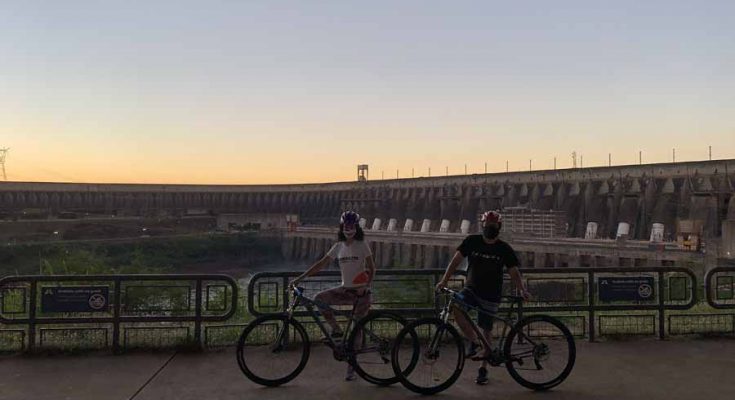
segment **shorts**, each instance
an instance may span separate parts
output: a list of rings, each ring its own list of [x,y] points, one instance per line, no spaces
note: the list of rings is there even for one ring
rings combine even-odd
[[[463,297],[462,300],[465,304],[481,309],[483,312],[478,311],[477,323],[480,328],[487,330],[491,330],[493,326],[494,316],[498,313],[499,303],[485,300],[476,295],[470,288],[463,288],[459,294]]]

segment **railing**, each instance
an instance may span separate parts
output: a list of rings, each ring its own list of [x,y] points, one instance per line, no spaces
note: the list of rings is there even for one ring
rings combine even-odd
[[[666,312],[691,309],[697,302],[697,280],[695,274],[687,268],[667,267],[651,267],[647,268],[574,268],[554,269],[548,268],[522,269],[523,277],[535,298],[523,305],[523,313],[551,313],[561,317],[578,336],[585,336],[594,341],[598,333],[605,336],[624,335],[658,335],[659,339],[666,337]],[[435,270],[379,270],[373,283],[374,308],[389,309],[394,312],[408,316],[431,313],[438,307],[433,292],[434,287],[445,271]],[[284,311],[288,303],[287,283],[301,272],[264,272],[253,275],[248,287],[248,312],[254,316]],[[307,296],[313,296],[319,291],[336,285],[340,275],[338,271],[328,271],[304,281]],[[463,277],[461,272],[455,279],[455,285],[460,285]],[[506,290],[511,289],[510,281],[503,284]],[[669,320],[669,334],[676,334],[672,329]]]
[[[707,303],[715,309],[735,309],[735,267],[719,267],[709,270],[705,277]]]
[[[115,353],[124,348],[135,347],[135,339],[147,331],[176,331],[185,333],[184,343],[201,347],[202,323],[229,320],[237,310],[238,288],[236,281],[225,275],[174,275],[112,275],[78,276],[16,276],[0,279],[0,324],[22,327],[0,330],[5,340],[20,339],[20,351],[32,352],[39,348],[54,347],[53,342],[61,342],[81,337],[98,349],[110,347]],[[190,326],[193,322],[193,339],[190,335]],[[161,342],[161,335],[156,335],[156,342]],[[172,323],[185,324],[171,327]]]
[[[206,346],[211,347],[232,345],[249,319],[256,316],[284,311],[289,301],[288,282],[303,271],[257,273],[249,282],[247,293],[247,309],[239,308],[238,284],[226,275],[114,275],[92,276],[22,276],[0,279],[0,351],[28,352],[74,346],[85,348],[112,348],[115,352],[136,347]],[[672,267],[627,268],[554,268],[522,269],[523,277],[534,298],[523,306],[523,314],[548,313],[562,319],[576,336],[590,338],[624,336],[651,336],[660,337],[693,334],[735,335],[735,267],[713,268],[706,276],[704,283],[706,301],[698,302],[699,283],[691,269]],[[433,313],[440,305],[433,289],[445,270],[403,270],[379,269],[373,284],[373,308],[390,310],[410,318]],[[340,271],[326,271],[304,281],[307,297],[339,284]],[[464,277],[462,271],[449,283],[456,288],[463,284]],[[512,285],[508,280],[504,285],[508,295]]]

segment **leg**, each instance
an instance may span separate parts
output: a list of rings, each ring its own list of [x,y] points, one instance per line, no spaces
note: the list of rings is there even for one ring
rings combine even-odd
[[[468,314],[459,306],[455,304],[453,307],[452,313],[455,318],[455,320],[465,336],[471,343],[467,353],[467,357],[474,358],[478,352],[484,353],[485,351],[483,342],[478,336],[479,332],[469,319]],[[463,297],[464,303],[470,306],[477,307],[482,307],[481,300],[477,298],[472,290],[467,287],[460,292]],[[482,322],[485,320],[479,319],[478,322]],[[481,317],[480,313],[477,318]]]
[[[488,373],[488,358],[491,352],[492,344],[492,330],[484,328],[482,330],[484,339],[487,341],[487,346],[485,349],[483,356],[482,364],[478,371],[478,375],[475,381],[477,385],[484,385],[489,382]]]
[[[460,328],[466,339],[470,342],[469,346],[466,350],[465,357],[476,360],[479,354],[481,355],[486,352],[485,346],[482,341],[478,336],[478,333],[472,323],[469,319],[467,314],[459,307],[455,305],[453,307],[452,313],[455,317],[455,320]]]
[[[366,293],[366,294],[355,299],[353,311],[353,318],[357,320],[364,317],[368,314],[371,304],[371,293]],[[352,365],[348,363],[345,380],[350,381],[357,379]],[[362,349],[363,334],[362,332],[356,332],[354,349]]]
[[[370,307],[372,302],[371,293],[367,293],[362,296],[358,297],[355,295],[355,300],[353,312],[353,319],[358,320],[366,316],[369,312]],[[356,341],[362,342],[362,332],[358,332],[356,336]],[[359,348],[359,346],[356,342],[356,348]]]
[[[473,328],[471,322],[464,311],[458,305],[452,305],[452,314],[455,320],[463,333],[467,339],[477,344],[479,341],[477,334]]]
[[[494,320],[494,317],[497,313],[499,307],[499,303],[488,302],[478,298],[479,305],[482,312],[478,312],[478,325],[482,330],[483,337],[487,343],[486,351],[483,357],[487,357],[490,355],[492,346],[492,332]]]
[[[354,310],[354,317],[357,319],[365,317],[368,313],[370,309],[372,302],[372,296],[369,292],[357,298],[357,302],[355,303]]]
[[[492,351],[492,337],[493,317],[496,313],[499,305],[496,303],[483,302],[481,299],[481,304],[483,312],[478,313],[478,324],[482,329],[483,336],[487,345],[484,352],[482,365],[478,370],[478,375],[475,382],[480,385],[484,385],[489,383],[487,365],[488,367],[488,359],[491,355]]]
[[[483,361],[482,366],[483,368],[487,366],[488,362],[487,358],[489,355],[491,351],[492,347],[492,330],[484,329],[483,330],[483,335],[486,341],[487,341],[488,347],[485,352]]]
[[[315,300],[320,303],[323,303],[329,305],[339,305],[352,304],[352,297],[347,293],[343,287],[337,287],[320,292],[315,296]],[[340,332],[341,330],[334,316],[334,313],[330,310],[325,308],[319,307],[321,313],[332,329],[332,332]]]

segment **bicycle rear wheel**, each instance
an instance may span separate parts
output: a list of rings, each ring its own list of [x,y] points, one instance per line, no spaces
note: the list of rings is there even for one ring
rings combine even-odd
[[[525,387],[538,391],[550,389],[562,383],[570,374],[576,360],[576,348],[573,337],[567,327],[557,319],[545,315],[529,316],[518,322],[508,335],[505,342],[504,350],[506,361],[506,367],[513,379]]]
[[[461,336],[454,327],[437,318],[425,318],[410,323],[398,334],[392,352],[391,362],[394,372],[404,387],[417,393],[426,395],[438,393],[450,387],[460,377],[464,364],[464,344]]]
[[[309,339],[305,330],[299,322],[285,315],[266,315],[258,318],[246,326],[242,333],[238,342],[236,357],[240,368],[245,375],[254,382],[266,386],[278,386],[288,382],[295,378],[306,366],[310,352],[310,346]]]
[[[377,311],[371,313],[357,322],[349,337],[347,352],[350,356],[350,360],[357,374],[367,381],[375,384],[385,386],[397,383],[398,379],[393,371],[390,361],[391,352],[397,333],[401,331],[406,324],[402,317],[386,312]]]

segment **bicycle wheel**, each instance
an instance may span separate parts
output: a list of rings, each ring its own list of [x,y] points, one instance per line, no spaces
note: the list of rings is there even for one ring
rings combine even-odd
[[[299,322],[285,315],[266,315],[258,318],[246,326],[241,335],[238,343],[236,356],[240,368],[247,377],[254,382],[266,386],[278,386],[288,382],[296,377],[306,365],[310,352],[310,346],[309,339],[305,330]]]
[[[357,374],[367,381],[379,385],[387,386],[396,383],[398,379],[393,371],[390,361],[391,353],[396,335],[403,329],[406,323],[402,317],[386,312],[373,312],[359,320],[350,334],[348,341],[347,352],[350,356],[350,360]]]
[[[454,327],[437,318],[423,318],[415,321],[407,325],[398,335],[395,341],[391,356],[391,362],[394,372],[403,386],[414,392],[426,395],[438,393],[450,387],[460,377],[464,364],[464,344],[461,336]]]
[[[538,391],[547,390],[560,384],[569,376],[574,365],[576,356],[576,348],[573,336],[564,324],[554,318],[544,315],[538,315],[525,318],[518,322],[508,335],[505,342],[504,351],[506,362],[506,367],[513,379],[525,387]]]

